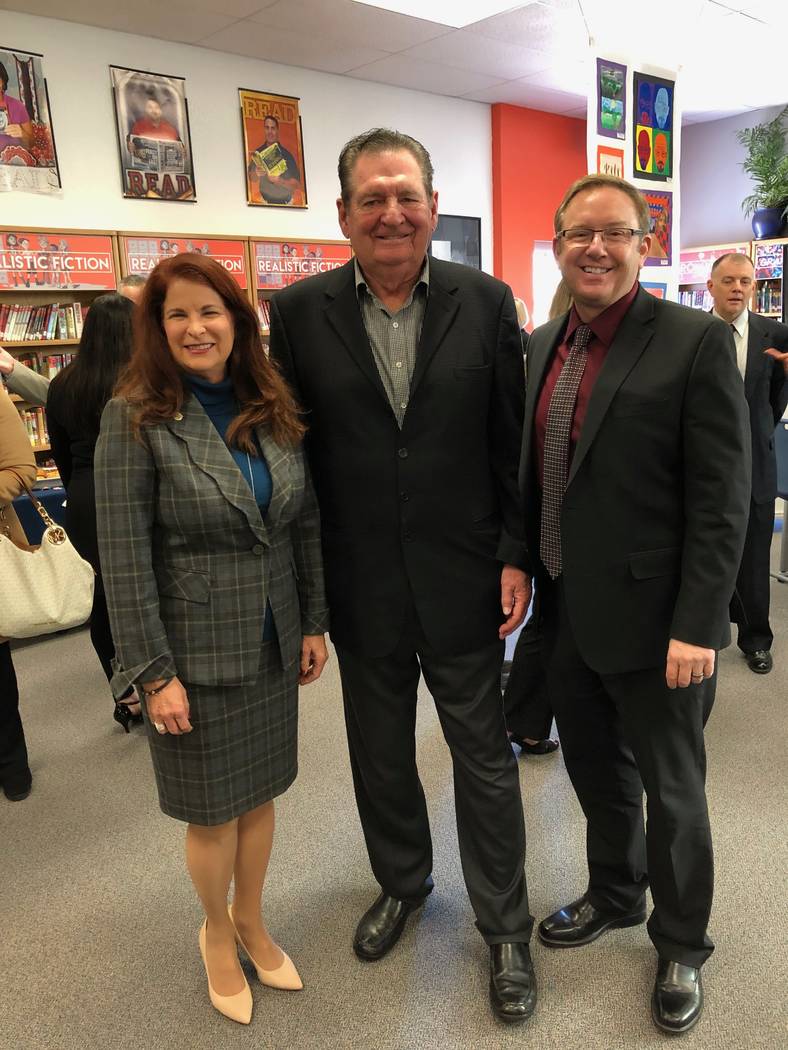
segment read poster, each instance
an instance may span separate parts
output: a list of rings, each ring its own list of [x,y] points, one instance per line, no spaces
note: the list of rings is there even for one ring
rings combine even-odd
[[[243,137],[247,203],[254,206],[304,208],[308,207],[299,98],[239,89]]]

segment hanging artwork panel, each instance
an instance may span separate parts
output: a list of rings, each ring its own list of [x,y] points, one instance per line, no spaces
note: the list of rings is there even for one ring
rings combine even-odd
[[[636,178],[652,181],[668,181],[673,179],[673,140],[674,82],[663,78],[635,72],[633,78],[634,133],[633,144],[633,173]]]
[[[51,194],[60,192],[61,184],[54,139],[46,80],[43,74],[43,55],[0,47],[0,191],[24,191]]]

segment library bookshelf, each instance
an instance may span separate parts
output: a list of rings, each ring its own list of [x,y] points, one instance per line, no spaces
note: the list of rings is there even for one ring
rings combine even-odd
[[[12,227],[0,226],[0,345],[34,371],[50,379],[71,361],[77,350],[85,314],[95,297],[117,288],[119,268],[116,235],[114,231]],[[14,397],[36,454],[42,474],[52,475],[52,464],[46,461],[50,451],[45,409]]]

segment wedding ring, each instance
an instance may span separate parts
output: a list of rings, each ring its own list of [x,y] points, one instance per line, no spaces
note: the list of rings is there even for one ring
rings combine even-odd
[[[691,678],[699,680],[703,680],[706,676],[702,673],[691,673]]]
[[[156,722],[153,722],[154,727],[159,734],[165,734],[167,731],[165,724]]]

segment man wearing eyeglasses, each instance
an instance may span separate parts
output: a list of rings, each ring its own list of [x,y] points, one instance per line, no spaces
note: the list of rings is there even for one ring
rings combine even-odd
[[[633,185],[611,176],[590,175],[572,185],[555,214],[554,254],[575,306],[568,313],[534,331],[527,349],[528,382],[521,473],[530,572],[538,577],[545,665],[566,765],[587,820],[588,887],[581,897],[542,920],[538,935],[551,948],[587,945],[609,929],[638,925],[646,919],[646,888],[651,887],[654,906],[647,928],[659,956],[651,1015],[660,1029],[685,1032],[698,1020],[704,1002],[699,970],[714,948],[706,933],[712,898],[712,849],[706,800],[703,729],[715,696],[717,651],[731,641],[727,611],[745,535],[749,505],[749,443],[746,408],[730,330],[710,315],[652,298],[638,284],[639,271],[649,251],[648,208]],[[644,828],[642,801],[644,787],[648,802],[648,829]]]

